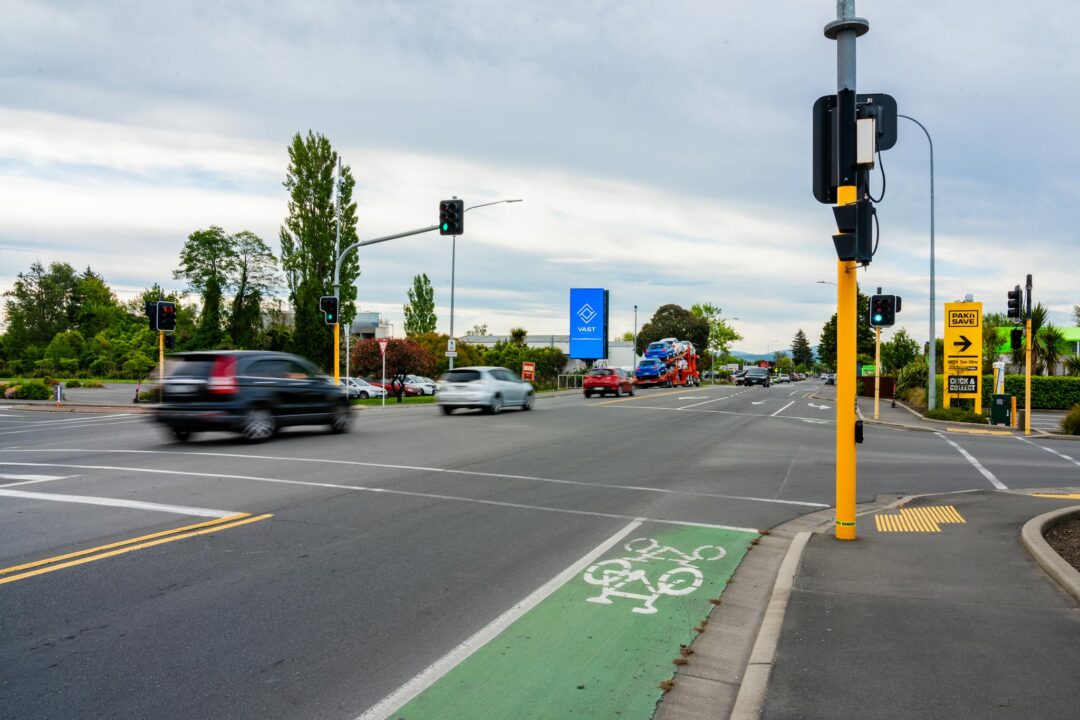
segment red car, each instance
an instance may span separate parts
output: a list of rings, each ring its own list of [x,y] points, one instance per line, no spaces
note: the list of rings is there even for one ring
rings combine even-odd
[[[367,381],[372,385],[386,389],[387,397],[394,397],[396,389],[396,381],[388,378],[385,383],[378,379],[374,379]],[[409,383],[405,383],[403,395],[407,397],[423,395],[423,391],[417,386]]]
[[[591,397],[594,393],[604,395],[610,393],[618,397],[624,394],[633,395],[634,391],[633,381],[629,374],[620,368],[596,368],[589,371],[583,379],[583,390],[586,398]]]

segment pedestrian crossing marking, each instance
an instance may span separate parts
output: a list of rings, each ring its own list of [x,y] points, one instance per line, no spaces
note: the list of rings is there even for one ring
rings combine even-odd
[[[879,514],[875,516],[876,528],[878,532],[908,532],[939,533],[941,524],[965,524],[966,522],[953,505],[933,506],[915,508],[901,508],[898,514],[885,515]]]

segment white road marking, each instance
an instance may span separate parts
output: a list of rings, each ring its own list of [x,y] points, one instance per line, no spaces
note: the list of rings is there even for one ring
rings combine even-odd
[[[952,446],[964,457],[999,490],[1008,490],[1007,486],[1000,482],[993,473],[988,470],[966,450],[949,438],[940,433],[934,433]]]
[[[75,424],[69,424],[58,427],[36,427],[43,423],[38,423],[34,426],[17,430],[0,430],[0,435],[20,434],[30,432],[41,432],[65,430],[78,428],[111,426],[135,423],[144,423],[148,421],[142,417],[137,419],[125,420],[105,423],[101,422],[86,422]]]
[[[708,396],[680,396],[679,395],[678,400],[689,400],[702,399]]]
[[[830,406],[823,404],[819,405],[812,403],[808,403],[809,407],[811,407],[821,409],[830,409],[831,406]]]
[[[776,411],[769,416],[774,417],[795,403],[795,401],[791,401],[786,405]]]
[[[514,622],[549,596],[556,590],[575,577],[602,555],[642,524],[642,519],[635,519],[616,533],[466,640],[410,680],[397,690],[360,715],[356,720],[386,720],[398,709],[414,698],[490,641]]]
[[[752,406],[753,405],[758,405],[763,404],[767,401],[751,401]]]
[[[680,412],[725,414],[739,416],[767,418],[774,417],[766,414],[731,411],[702,409],[690,409],[671,407],[636,405],[620,405],[615,407],[621,409],[644,410],[671,412]],[[774,418],[781,420],[796,420],[811,424],[833,424],[833,421],[800,416],[782,415]]]
[[[397,470],[405,470],[458,475],[508,479],[606,489],[635,491],[674,495],[788,504],[812,507],[831,507],[820,503],[741,496],[653,487],[594,483],[573,480],[419,466],[412,466],[317,458],[289,458],[274,456],[232,453],[136,450],[98,450],[67,448],[52,448],[46,449],[34,448],[20,449],[12,448],[11,451],[28,453],[61,452],[116,454],[201,456],[264,460],[353,466]],[[142,471],[138,468],[85,466],[94,469],[104,469]],[[0,465],[39,466],[37,463],[13,463],[0,461]],[[198,475],[214,477],[247,477],[241,476],[218,475],[211,473],[194,473]],[[678,410],[678,408],[661,408],[667,410]]]
[[[1080,467],[1080,462],[1068,455],[1066,455],[1048,446],[1039,444],[1022,437],[1017,437],[1017,439],[1028,444],[1042,449],[1048,452],[1064,459]]]
[[[81,417],[75,417],[52,420],[44,420],[30,419],[26,417],[22,417],[17,419],[24,421],[29,425],[43,425],[73,423],[79,423],[92,422],[98,420],[108,420],[133,417],[134,413],[117,413],[119,414],[95,415],[85,415]],[[15,416],[5,416],[12,419]]]
[[[723,396],[719,397],[703,401],[704,402],[693,403],[689,405],[683,406],[678,409],[686,409],[691,408],[710,403],[722,400],[728,399],[734,396]]]
[[[461,502],[501,507],[617,519],[638,519],[665,524],[756,532],[758,529],[733,526],[654,518],[637,518],[628,515],[558,508],[413,491],[352,485],[242,475],[114,466],[100,466],[51,463],[13,463],[5,462],[0,464],[12,465],[122,471],[138,473],[245,480],[267,483],[336,489]],[[827,507],[823,505],[792,501],[761,499],[761,501],[785,504],[809,505]],[[589,485],[598,488],[610,488],[616,486],[598,485]],[[692,494],[673,491],[664,491],[679,494]],[[573,484],[589,484],[564,481]]]
[[[74,477],[73,475],[60,476],[42,475],[24,475],[4,474],[0,473],[0,480],[18,480],[14,482],[0,484],[0,487],[6,488],[25,485],[64,479]]]
[[[193,516],[221,518],[238,514],[234,511],[225,511],[201,508],[119,499],[88,496],[82,496],[48,493],[40,493],[0,488],[0,496],[50,501],[148,510]]]

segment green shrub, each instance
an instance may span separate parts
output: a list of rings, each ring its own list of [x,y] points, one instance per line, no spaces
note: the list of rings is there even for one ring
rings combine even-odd
[[[14,399],[33,400],[49,400],[52,396],[52,389],[44,383],[36,380],[29,380],[18,386],[14,394]]]
[[[1031,381],[1032,390],[1031,405],[1033,409],[1048,409],[1067,410],[1080,403],[1080,377],[1052,376],[1032,376]],[[1005,379],[1005,393],[1016,396],[1019,408],[1024,405],[1025,375],[1007,375]],[[983,406],[989,407],[992,391],[992,374],[983,378]]]
[[[1066,434],[1075,435],[1080,435],[1080,403],[1073,406],[1066,416],[1062,419],[1061,424],[1062,431]]]
[[[927,365],[921,359],[910,363],[900,370],[897,376],[896,385],[897,395],[903,397],[911,390],[917,388],[925,388],[928,376]]]
[[[80,381],[77,379],[73,379],[64,383],[66,389],[78,388],[82,386]]]
[[[920,407],[925,407],[927,403],[927,390],[923,387],[913,387],[906,392],[902,397],[903,400],[909,404]]]
[[[970,410],[959,407],[939,407],[925,412],[924,416],[930,419],[941,420],[953,422],[963,422],[970,423],[987,424],[989,418],[984,414],[977,414]]]

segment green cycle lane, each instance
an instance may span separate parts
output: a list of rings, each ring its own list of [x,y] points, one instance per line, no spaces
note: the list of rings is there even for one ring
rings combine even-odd
[[[712,527],[651,525],[637,527],[619,543],[389,717],[398,720],[498,719],[611,718],[650,719],[662,694],[660,683],[673,677],[680,644],[689,644],[696,635],[694,628],[712,610],[710,599],[719,597],[758,533],[752,531]]]

